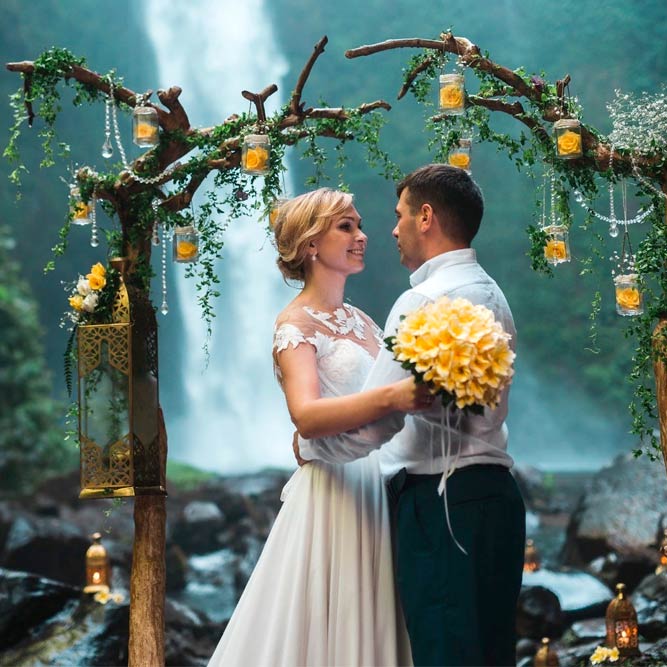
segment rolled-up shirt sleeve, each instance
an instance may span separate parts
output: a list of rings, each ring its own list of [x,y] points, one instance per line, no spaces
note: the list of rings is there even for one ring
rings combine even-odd
[[[308,460],[321,460],[331,463],[345,463],[364,457],[388,441],[404,427],[405,413],[394,412],[382,418],[361,427],[332,436],[309,439],[299,438],[299,449],[301,457]],[[385,348],[381,348],[361,391],[382,386],[410,377],[410,372],[402,368],[401,364],[394,359],[393,353]],[[385,336],[391,336],[395,334],[402,317],[431,300],[427,297],[409,289],[399,297],[389,315],[384,330]]]

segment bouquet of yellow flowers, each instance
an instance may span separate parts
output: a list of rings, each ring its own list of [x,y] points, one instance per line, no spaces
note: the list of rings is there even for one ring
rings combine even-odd
[[[404,368],[410,371],[418,381],[427,383],[433,394],[441,396],[444,407],[454,403],[459,408],[481,413],[485,407],[495,408],[499,402],[502,391],[512,380],[515,355],[509,344],[511,337],[494,318],[493,312],[484,306],[475,305],[463,298],[451,299],[445,296],[415,310],[404,317],[399,325],[396,335],[385,339],[387,347]]]

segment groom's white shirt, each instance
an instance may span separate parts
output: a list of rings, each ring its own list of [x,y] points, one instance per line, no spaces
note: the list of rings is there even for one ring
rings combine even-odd
[[[389,478],[403,468],[414,474],[431,474],[444,472],[445,460],[441,454],[443,434],[442,406],[437,402],[432,410],[414,415],[394,413],[363,427],[334,436],[307,440],[299,438],[299,447],[302,458],[310,460],[317,459],[333,463],[347,462],[365,456],[385,443],[380,452],[380,464],[384,477]],[[475,250],[469,248],[444,253],[427,261],[410,276],[411,287],[398,298],[389,314],[384,330],[384,336],[394,335],[402,316],[444,295],[454,298],[463,297],[475,304],[481,304],[493,311],[496,319],[512,337],[510,346],[515,347],[516,333],[511,312],[502,291],[477,262]],[[505,422],[508,410],[509,387],[504,391],[497,409],[485,409],[482,415],[463,416],[457,424],[453,415],[450,422],[452,460],[457,468],[478,464],[499,464],[510,468],[514,462],[507,452],[508,431]],[[362,389],[369,389],[400,380],[410,375],[394,358],[390,351],[382,348]]]

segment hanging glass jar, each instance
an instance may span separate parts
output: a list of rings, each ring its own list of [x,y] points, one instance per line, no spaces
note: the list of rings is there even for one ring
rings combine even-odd
[[[286,198],[278,198],[273,201],[269,209],[268,216],[269,221],[269,225],[272,230],[275,226],[279,216],[281,206],[290,200]]]
[[[256,175],[262,175],[267,173],[269,169],[270,143],[268,135],[260,134],[251,134],[244,137],[242,148],[241,165],[244,172]]]
[[[92,204],[84,202],[81,196],[80,189],[76,186],[70,186],[70,198],[71,222],[75,225],[89,225],[92,221],[91,217],[92,211]]]
[[[159,124],[157,111],[153,108],[140,104],[133,109],[133,142],[138,146],[144,148],[151,148],[157,146],[159,142]]]
[[[199,235],[194,226],[184,226],[174,228],[173,241],[173,261],[180,263],[191,263],[196,261],[198,257],[199,247]]]
[[[570,261],[569,236],[568,226],[557,224],[544,227],[543,230],[547,236],[547,240],[544,249],[544,255],[546,260],[549,264],[556,265]]]
[[[579,120],[575,119],[562,119],[554,122],[554,128],[556,143],[557,157],[564,159],[574,159],[582,156],[582,144],[581,125]]]
[[[617,275],[614,279],[615,291],[616,310],[619,315],[626,316],[633,316],[643,314],[642,295],[639,286],[639,279],[638,274],[634,273]]]
[[[464,78],[463,74],[453,73],[448,74],[441,74],[439,80],[439,108],[447,115],[462,115],[465,110],[465,91]]]
[[[458,140],[458,145],[451,148],[448,155],[448,164],[465,170],[470,174],[471,154],[471,150],[472,140],[463,138]]]

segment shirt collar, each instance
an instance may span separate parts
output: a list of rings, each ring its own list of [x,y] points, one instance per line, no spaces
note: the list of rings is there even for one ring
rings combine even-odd
[[[436,272],[444,268],[460,264],[476,263],[476,251],[472,248],[465,248],[463,249],[449,251],[438,255],[428,260],[415,271],[411,274],[409,279],[411,287],[415,287],[424,281]]]

